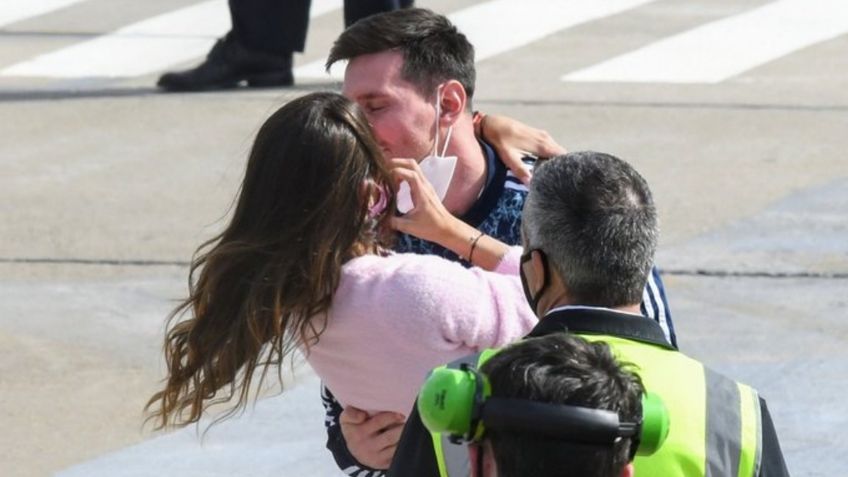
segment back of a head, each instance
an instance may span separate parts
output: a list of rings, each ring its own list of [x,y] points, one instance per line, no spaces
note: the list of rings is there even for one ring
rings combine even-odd
[[[218,398],[221,391],[237,400],[232,412],[246,404],[255,370],[262,367],[262,376],[297,345],[308,346],[324,328],[311,320],[327,310],[340,280],[342,264],[351,258],[355,247],[362,249],[375,248],[383,238],[379,235],[390,215],[385,211],[370,215],[369,204],[391,183],[366,118],[356,105],[337,93],[315,93],[288,102],[266,120],[257,134],[231,220],[220,235],[202,245],[193,259],[190,274],[190,296],[174,310],[165,346],[170,377],[166,387],[152,398],[149,405],[160,404],[154,414],[162,424],[197,422],[207,402]],[[390,211],[394,200],[387,192]],[[181,315],[190,308],[191,316]]]
[[[658,235],[657,217],[651,193],[645,180],[627,163],[611,155],[590,151],[571,153],[551,159],[536,169],[524,210],[523,217],[528,249],[540,249],[545,253],[554,269],[562,279],[572,303],[613,308],[640,303],[647,276],[652,266]]]
[[[338,38],[331,49],[326,65],[328,69],[335,63],[342,60],[350,60],[359,56],[394,50],[402,53],[404,61],[402,78],[416,85],[423,97],[430,97],[437,85],[451,79],[459,81],[463,86],[470,103],[475,87],[474,49],[465,36],[444,16],[422,8],[408,8],[369,16],[348,27]]]
[[[351,242],[363,226],[363,213],[368,201],[362,184],[371,184],[376,177],[388,182],[388,176],[382,164],[380,152],[373,138],[366,118],[356,105],[339,94],[322,92],[307,95],[290,101],[267,119],[258,133],[248,160],[247,169],[231,227],[240,229],[261,240],[270,239],[281,248],[291,249],[294,245],[312,237],[314,242],[323,242],[325,238],[348,235],[347,243]]]
[[[502,350],[483,365],[481,371],[487,375],[492,389],[492,397],[528,399],[539,402],[585,407],[617,412],[621,421],[635,421],[640,417],[643,388],[638,376],[622,367],[616,360],[608,345],[601,342],[591,343],[574,335],[556,333],[539,338],[527,339]],[[537,477],[567,476],[572,477],[618,477],[629,459],[630,439],[622,439],[611,447],[582,445],[526,433],[498,430],[487,430],[486,437],[491,443],[499,476],[504,477],[532,476]]]

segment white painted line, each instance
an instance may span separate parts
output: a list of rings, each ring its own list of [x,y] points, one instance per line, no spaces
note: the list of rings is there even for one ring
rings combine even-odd
[[[310,18],[313,18],[335,10],[341,9],[343,5],[343,0],[313,0],[311,4],[310,11]]]
[[[76,78],[83,77],[114,77],[142,75],[202,56],[211,48],[216,38],[226,33],[230,27],[226,0],[210,0],[154,17],[122,28],[110,34],[54,51],[8,67],[0,72],[1,76],[30,76]]]
[[[834,38],[848,31],[848,3],[844,0],[780,0],[742,14],[713,22],[654,43],[634,51],[564,76],[562,81],[601,82],[717,83],[808,46]]]
[[[0,3],[0,26],[17,22],[32,17],[48,13],[81,1],[81,0],[5,0]]]
[[[106,35],[42,55],[8,67],[0,71],[0,76],[29,76],[63,78],[105,77],[132,77],[165,70],[175,65],[205,56],[216,40],[230,30],[230,20],[226,0],[209,0],[200,3],[141,21],[127,26]],[[316,0],[312,6],[311,15],[316,16],[341,7],[343,0]]]
[[[480,61],[523,46],[564,29],[611,15],[648,3],[654,0],[574,0],[570,1],[556,0],[493,0],[466,8],[448,15],[474,46],[476,51],[476,60]],[[296,78],[327,78],[324,68],[325,58],[294,69]],[[330,77],[334,79],[342,79],[344,67],[333,67]]]

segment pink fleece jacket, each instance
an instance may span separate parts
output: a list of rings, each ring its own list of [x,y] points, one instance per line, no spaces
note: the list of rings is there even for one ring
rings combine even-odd
[[[508,252],[494,273],[477,268],[467,269],[456,263],[434,256],[410,254],[395,254],[384,257],[369,255],[356,258],[343,265],[341,281],[328,314],[327,327],[307,354],[307,360],[342,405],[351,405],[370,411],[392,411],[408,415],[421,384],[432,368],[484,348],[503,346],[522,337],[536,324],[537,319],[526,303],[518,275],[520,247],[514,247]]]

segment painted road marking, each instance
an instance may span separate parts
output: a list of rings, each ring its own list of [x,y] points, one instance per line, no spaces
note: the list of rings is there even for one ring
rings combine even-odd
[[[0,76],[29,76],[63,78],[106,77],[128,77],[144,75],[167,69],[175,65],[205,56],[217,38],[221,37],[231,28],[226,0],[209,0],[132,24],[100,37],[38,56],[32,59],[12,65],[0,71]],[[342,7],[342,0],[315,0],[310,13],[314,17]]]
[[[562,81],[599,82],[714,83],[718,83],[746,71],[811,45],[834,38],[848,31],[848,3],[843,0],[780,0],[739,15],[716,21],[662,40],[631,52],[563,76]]]
[[[472,6],[447,15],[467,37],[476,49],[476,60],[480,61],[523,46],[564,29],[611,15],[649,3],[654,0],[576,0],[572,1],[554,0],[494,0]],[[294,69],[296,78],[328,78],[323,68],[326,60],[322,59]],[[333,68],[330,76],[334,79],[341,79],[344,71],[343,64]]]
[[[0,5],[0,26],[11,24],[28,18],[48,13],[81,1],[83,0],[31,0],[21,1],[5,0]]]

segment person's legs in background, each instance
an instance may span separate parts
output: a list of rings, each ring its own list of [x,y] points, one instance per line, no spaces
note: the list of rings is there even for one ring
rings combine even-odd
[[[344,5],[344,11],[345,27],[349,26],[361,19],[374,14],[410,7],[414,4],[414,0],[345,0]]]
[[[180,72],[172,72],[162,75],[156,86],[169,91],[193,91],[227,89],[236,87],[243,81],[252,87],[288,86],[293,84],[292,65],[292,53],[303,51],[309,19],[310,0],[228,0],[233,29],[223,38],[218,40],[203,63],[194,68]]]
[[[311,0],[229,0],[229,5],[232,23],[232,32],[237,42],[249,50],[271,54],[280,57],[290,57],[293,52],[303,52],[308,28]]]
[[[293,84],[292,63],[293,52],[303,52],[309,21],[310,0],[229,0],[232,28],[223,39],[218,40],[203,63],[186,71],[164,73],[159,79],[157,86],[168,91],[197,91],[235,88],[244,81],[249,87],[289,86]],[[345,26],[349,25],[360,19],[373,14],[412,6],[414,0],[345,0],[344,5]]]

